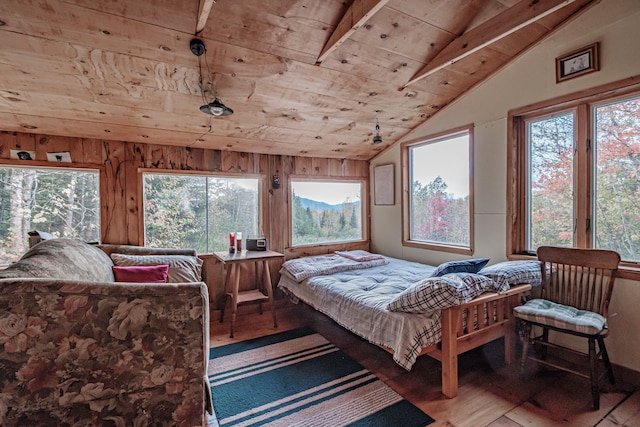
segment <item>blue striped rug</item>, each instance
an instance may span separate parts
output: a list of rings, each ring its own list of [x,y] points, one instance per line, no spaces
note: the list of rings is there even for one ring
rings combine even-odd
[[[220,426],[258,426],[262,425],[279,426],[391,426],[420,427],[431,424],[434,420],[399,395],[352,359],[309,327],[293,330],[211,349],[209,375],[215,412]]]

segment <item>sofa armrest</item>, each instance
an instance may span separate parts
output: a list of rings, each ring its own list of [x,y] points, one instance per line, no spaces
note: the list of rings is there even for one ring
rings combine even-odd
[[[42,279],[0,279],[0,379],[0,424],[7,426],[28,422],[32,425],[55,424],[60,425],[99,424],[106,419],[119,419],[123,425],[141,425],[152,423],[171,425],[203,425],[209,385],[205,381],[209,351],[209,315],[207,286],[202,282],[169,284],[142,284]]]

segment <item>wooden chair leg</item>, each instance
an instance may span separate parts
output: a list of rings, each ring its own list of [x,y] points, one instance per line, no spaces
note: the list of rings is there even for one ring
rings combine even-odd
[[[504,356],[506,365],[510,365],[513,361],[515,353],[515,334],[506,334],[504,337]]]
[[[603,360],[605,364],[605,368],[608,370],[608,374],[609,380],[611,384],[615,384],[615,378],[612,367],[606,348],[604,341],[604,338],[600,337],[601,338],[597,338],[600,351]]]
[[[543,331],[541,336],[541,340],[544,344],[540,350],[540,359],[545,360],[547,356],[548,351],[548,347],[547,344],[549,340],[549,329],[547,328],[543,328]]]
[[[525,373],[526,362],[528,355],[528,350],[529,344],[531,337],[531,332],[532,326],[529,322],[524,322],[523,338],[522,349],[522,354],[520,368],[520,379],[524,381]]]
[[[588,343],[590,368],[591,386],[593,402],[594,409],[597,410],[599,409],[599,400],[598,373],[597,365],[598,360],[598,356],[596,352],[595,343],[595,339],[589,338]]]

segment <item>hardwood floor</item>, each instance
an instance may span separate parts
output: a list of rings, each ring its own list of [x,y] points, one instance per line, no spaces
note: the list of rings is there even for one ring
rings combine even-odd
[[[436,420],[431,426],[479,427],[560,426],[597,426],[601,427],[640,426],[640,392],[619,379],[613,387],[603,379],[600,410],[592,410],[589,380],[567,373],[538,367],[531,361],[525,383],[518,379],[518,363],[504,366],[502,342],[492,343],[462,355],[459,360],[459,396],[449,400],[440,393],[440,364],[427,356],[421,356],[409,373],[394,363],[390,354],[347,331],[325,316],[306,306],[287,303],[278,309],[278,329],[272,327],[270,312],[238,316],[234,330],[235,338],[229,339],[229,322],[220,323],[214,315],[211,326],[211,346],[214,347],[307,325],[312,327],[368,369],[404,397]]]

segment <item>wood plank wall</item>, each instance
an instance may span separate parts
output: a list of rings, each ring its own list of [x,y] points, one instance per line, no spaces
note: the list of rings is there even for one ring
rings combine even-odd
[[[30,166],[53,166],[94,168],[100,170],[100,182],[102,243],[144,245],[141,219],[142,197],[139,170],[144,169],[241,173],[263,175],[268,183],[268,194],[263,196],[263,206],[267,207],[262,228],[269,240],[269,248],[286,254],[287,258],[324,253],[348,249],[369,249],[369,242],[316,247],[289,248],[288,212],[289,206],[288,188],[290,175],[324,178],[352,177],[363,178],[368,182],[369,166],[368,161],[271,155],[151,144],[146,144],[83,138],[54,136],[0,131],[0,163]],[[214,306],[218,307],[223,293],[221,269],[215,266],[214,258],[204,256],[205,261],[206,279]],[[47,152],[66,152],[70,152],[72,163],[68,164],[47,162]],[[25,150],[35,152],[35,161],[10,160],[11,150]],[[278,173],[281,183],[280,189],[270,188],[271,176]],[[279,277],[278,272],[281,263],[274,263],[271,269],[274,282]],[[365,235],[369,235],[369,218],[367,217]]]

